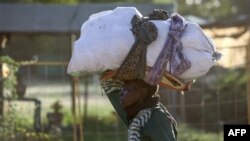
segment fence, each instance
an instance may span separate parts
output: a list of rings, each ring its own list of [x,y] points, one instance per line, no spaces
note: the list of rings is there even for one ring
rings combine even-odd
[[[66,73],[66,69],[67,65],[64,63],[39,63],[35,65],[27,66],[21,68],[24,84],[25,82],[27,88],[25,97],[30,98],[35,98],[41,100],[42,117],[43,131],[49,131],[48,124],[47,113],[51,112],[51,105],[58,100],[60,101],[63,106],[62,112],[64,113],[63,128],[64,135],[67,138],[71,138],[73,134],[73,128],[72,124],[74,120],[78,123],[83,122],[83,135],[87,141],[88,140],[104,141],[113,138],[117,141],[125,141],[127,133],[125,128],[115,113],[107,98],[103,93],[99,84],[99,76],[95,75],[82,78],[79,79],[79,90],[80,94],[76,100],[76,102],[81,106],[76,108],[75,112],[82,117],[80,121],[79,118],[72,116],[72,96],[71,98],[72,89],[71,80]],[[180,123],[184,123],[201,129],[213,131],[218,131],[222,129],[223,124],[228,123],[247,123],[246,73],[244,66],[228,69],[224,68],[219,65],[217,65],[209,71],[207,75],[197,80],[190,91],[184,93],[184,94],[162,89],[160,91],[162,101],[177,120]],[[27,103],[19,103],[20,107],[24,107],[18,110],[23,113],[32,113],[24,115],[27,118],[32,118],[33,111],[34,107]],[[239,48],[229,49],[236,53]],[[78,136],[79,132],[75,134]]]
[[[243,66],[227,69],[217,65],[210,70],[207,75],[197,80],[196,84],[194,84],[191,90],[183,94],[169,91],[167,95],[169,99],[167,105],[168,109],[175,115],[180,122],[186,123],[192,126],[207,130],[218,131],[223,129],[223,124],[246,124],[248,119],[247,114],[247,83],[246,76],[247,78],[245,67]],[[227,52],[229,50],[235,53],[235,56],[239,55],[237,50],[245,49],[245,47],[238,47],[234,48],[226,49]]]
[[[63,133],[62,136],[66,139],[72,140],[72,135],[76,136],[80,136],[79,129],[82,126],[73,126],[72,123],[78,124],[83,123],[83,135],[86,141],[90,140],[103,141],[113,139],[117,141],[123,141],[127,140],[127,131],[115,113],[110,103],[107,98],[102,92],[97,75],[79,78],[79,94],[75,102],[79,104],[72,107],[72,88],[72,79],[66,73],[67,63],[55,62],[39,62],[39,63],[21,68],[22,80],[26,86],[26,98],[34,98],[41,101],[41,119],[43,131],[50,132],[48,124],[47,114],[52,112],[51,105],[58,100],[60,101],[63,106],[62,111],[64,115],[62,129]],[[247,78],[244,64],[236,66],[238,59],[232,59],[231,62],[236,67],[225,68],[219,64],[212,68],[207,75],[197,80],[190,91],[183,94],[163,89],[160,92],[162,101],[177,120],[180,123],[186,123],[190,125],[201,129],[213,131],[219,131],[224,123],[247,123]],[[15,102],[17,106],[18,115],[24,122],[33,124],[34,120],[30,120],[35,113],[33,103]],[[233,48],[218,48],[222,53],[227,52],[233,52],[234,57],[240,57],[244,58],[246,54],[243,53],[247,45]],[[72,109],[77,114],[81,116],[76,117],[72,116]],[[14,102],[5,102],[8,104]]]

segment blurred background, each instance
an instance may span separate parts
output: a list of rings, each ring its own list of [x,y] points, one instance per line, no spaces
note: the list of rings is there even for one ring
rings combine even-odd
[[[127,130],[121,122],[107,98],[100,87],[98,75],[88,75],[78,78],[69,77],[66,72],[68,62],[71,56],[72,44],[79,36],[82,23],[87,20],[90,15],[101,11],[113,9],[118,6],[134,6],[144,15],[157,8],[166,10],[170,13],[178,12],[189,21],[199,24],[203,29],[205,33],[213,38],[219,52],[223,54],[222,59],[204,76],[196,80],[190,91],[181,93],[160,88],[161,100],[178,122],[178,141],[223,141],[223,124],[250,124],[250,118],[250,4],[250,0],[123,0],[108,0],[104,1],[98,0],[0,0],[0,29],[1,61],[0,68],[1,72],[0,83],[0,141],[127,141]]]

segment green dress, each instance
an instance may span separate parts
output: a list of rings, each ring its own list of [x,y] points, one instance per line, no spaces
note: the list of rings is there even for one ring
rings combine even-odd
[[[142,129],[141,127],[140,132],[141,135],[140,140],[143,141],[175,141],[177,140],[177,136],[176,123],[165,107],[161,104],[160,103],[156,106],[152,108],[151,109],[151,115],[149,119]],[[128,129],[131,122],[132,121],[128,121],[126,112],[123,108],[120,103],[119,97],[120,89],[121,91],[122,82],[117,80],[115,81],[111,79],[109,80],[101,81],[102,86],[110,101],[116,111],[123,122]]]

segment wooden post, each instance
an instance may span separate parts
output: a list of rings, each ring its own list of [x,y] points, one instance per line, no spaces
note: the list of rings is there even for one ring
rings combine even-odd
[[[4,54],[4,49],[6,46],[8,40],[8,36],[5,34],[0,34],[0,56],[3,56]],[[3,97],[3,69],[2,65],[3,66],[1,62],[0,65],[0,97]],[[0,117],[3,116],[4,112],[4,102],[2,101],[0,101]]]
[[[71,107],[73,118],[73,141],[77,141],[77,126],[76,111],[76,100],[75,100],[77,89],[77,79],[74,77],[72,77],[72,96],[71,94],[72,102],[72,107]]]
[[[80,90],[79,83],[80,81],[78,77],[78,84],[77,88],[78,92],[76,93],[76,97],[78,101],[78,108],[77,106],[78,110],[77,120],[78,126],[79,137],[78,135],[79,139],[77,140],[82,141],[83,141],[83,126],[82,117],[83,119],[82,112],[82,108],[80,107],[82,107],[80,95]]]
[[[248,109],[247,107],[248,111],[248,124],[250,124],[250,27],[248,24],[248,34],[249,38],[247,48],[246,46],[247,50],[246,48],[247,53],[246,62],[247,80],[247,105]]]
[[[84,114],[84,121],[86,121],[87,117],[87,116],[88,110],[87,112],[88,108],[88,92],[89,94],[88,90],[89,82],[89,78],[87,75],[84,79],[84,108],[83,112],[84,110],[83,116]]]
[[[73,141],[83,141],[83,131],[82,120],[81,107],[80,90],[80,81],[79,77],[72,77],[72,106],[73,122],[73,130],[74,128],[73,137]],[[71,52],[73,52],[73,46],[76,39],[76,35],[74,34],[72,34],[70,38],[71,44]]]
[[[76,77],[72,77],[71,81],[72,80],[71,86],[72,88],[71,99],[72,97],[72,107],[71,107],[73,118],[73,141],[77,141],[77,124],[76,109],[76,94],[78,90],[77,88],[78,84],[79,83],[77,78]],[[70,47],[72,53],[73,51],[73,44],[75,40],[76,36],[75,35],[71,35],[70,38]]]
[[[221,123],[220,124],[221,118],[221,96],[220,92],[221,94],[220,90],[221,91],[220,85],[219,85],[217,80],[216,92],[217,106],[216,104],[217,112],[216,110],[217,114],[216,113],[217,117],[217,121],[219,125],[219,126],[216,127],[219,129],[220,129]]]
[[[183,121],[185,124],[186,120],[186,109],[185,96],[184,92],[182,91],[180,96],[181,98],[180,97],[181,102],[180,100],[181,108],[182,123]]]
[[[0,98],[3,97],[3,76],[2,73],[3,75],[2,63],[0,63]],[[4,103],[3,101],[0,101],[0,120],[2,115],[3,117],[3,113],[4,107],[3,109]],[[3,49],[1,45],[0,50],[0,56],[4,55],[3,54]]]

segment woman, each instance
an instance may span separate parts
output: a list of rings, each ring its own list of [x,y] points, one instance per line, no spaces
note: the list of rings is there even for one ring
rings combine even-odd
[[[157,86],[153,86],[146,83],[142,80],[138,79],[137,80],[123,81],[125,82],[119,80],[110,78],[110,79],[101,79],[101,84],[110,101],[123,122],[127,126],[129,130],[128,139],[130,141],[177,141],[177,136],[176,123],[174,119],[163,105],[159,101],[158,89]]]

